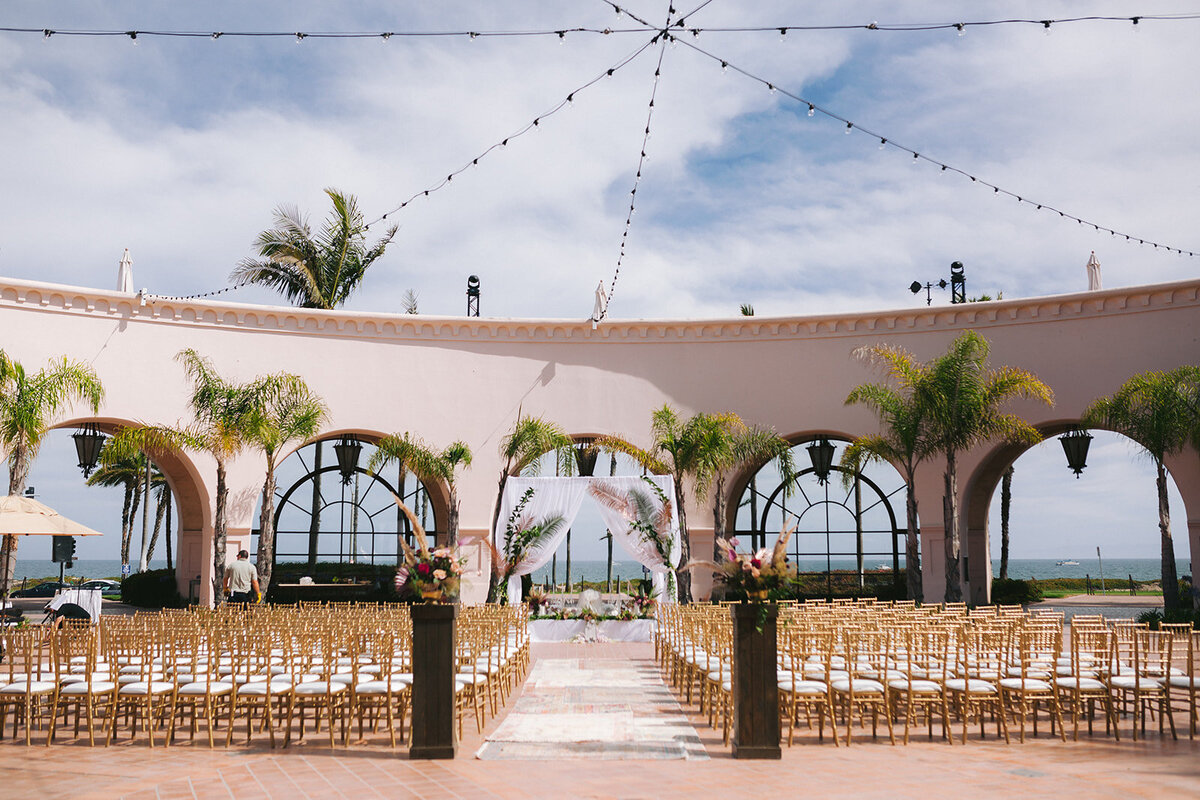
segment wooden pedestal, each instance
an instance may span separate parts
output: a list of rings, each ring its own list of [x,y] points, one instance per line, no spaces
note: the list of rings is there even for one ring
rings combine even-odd
[[[761,605],[745,603],[731,606],[733,629],[733,656],[732,689],[734,724],[732,754],[734,758],[753,759],[781,759],[780,722],[777,665],[776,633],[778,606],[770,603],[765,606],[766,616],[758,632]]]
[[[454,759],[457,749],[455,718],[455,629],[458,606],[450,604],[421,604],[410,607],[413,625],[411,713],[411,736],[410,759]]]

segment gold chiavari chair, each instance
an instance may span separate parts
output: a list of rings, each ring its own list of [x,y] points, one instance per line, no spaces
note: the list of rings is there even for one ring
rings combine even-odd
[[[1110,684],[1117,693],[1124,708],[1131,709],[1133,720],[1133,740],[1138,740],[1139,728],[1144,737],[1147,712],[1151,705],[1158,705],[1160,736],[1162,732],[1164,716],[1170,723],[1172,737],[1177,738],[1167,685],[1170,674],[1174,637],[1169,633],[1154,632],[1139,626],[1124,626],[1123,635],[1118,636],[1118,662],[1122,668],[1120,672],[1110,678]]]
[[[852,743],[853,718],[856,709],[864,726],[867,709],[871,711],[872,737],[877,737],[878,715],[882,712],[887,725],[890,743],[896,745],[890,701],[885,682],[890,675],[887,662],[888,646],[888,632],[861,628],[848,628],[843,630],[841,643],[847,677],[832,679],[831,684],[834,696],[843,710],[846,727],[845,741],[848,746]]]
[[[1184,659],[1183,668],[1170,675],[1167,682],[1168,704],[1174,692],[1179,691],[1183,694],[1188,712],[1189,726],[1189,738],[1194,740],[1197,730],[1197,695],[1200,691],[1200,669],[1196,662],[1200,655],[1200,632],[1195,631],[1188,622],[1178,626],[1162,625],[1162,630],[1172,635],[1174,639],[1173,651],[1177,658]]]
[[[1024,742],[1027,717],[1032,717],[1033,734],[1036,738],[1039,712],[1044,705],[1050,715],[1052,732],[1057,728],[1064,742],[1066,737],[1062,721],[1057,684],[1057,663],[1061,652],[1062,630],[1053,620],[1039,623],[1031,620],[1021,627],[1014,629],[1011,641],[1009,676],[999,680],[1000,690],[1006,704],[1020,719],[1020,742]]]
[[[67,627],[59,630],[53,637],[60,687],[50,714],[51,722],[46,745],[54,741],[58,716],[62,715],[65,725],[69,709],[75,707],[74,737],[79,738],[81,718],[86,719],[89,746],[94,746],[96,726],[100,718],[114,713],[117,685],[102,658],[100,646],[100,628],[92,626],[80,630]]]
[[[929,739],[933,738],[933,718],[936,710],[941,719],[943,737],[951,744],[949,704],[946,682],[951,676],[952,654],[950,632],[946,628],[918,624],[905,627],[896,639],[903,644],[903,651],[896,653],[897,660],[890,666],[904,675],[890,678],[887,683],[893,710],[904,709],[904,744],[908,744],[911,725],[918,711],[923,710],[927,721]]]
[[[1006,650],[1007,630],[1001,625],[994,622],[990,624],[976,621],[966,623],[957,628],[955,636],[956,652],[955,667],[956,677],[947,678],[945,685],[950,699],[955,706],[962,725],[961,742],[967,743],[969,726],[972,719],[978,718],[981,739],[986,736],[985,723],[986,715],[990,712],[995,720],[997,736],[1003,735],[1007,744],[1009,740],[1007,725],[1007,711],[999,685],[1007,670]]]
[[[817,715],[818,741],[823,741],[825,721],[827,715],[835,747],[839,745],[831,684],[834,632],[828,627],[809,628],[792,619],[784,629],[784,656],[778,675],[778,684],[782,713],[786,714],[788,721],[788,747],[792,746],[795,726],[803,709],[809,729],[812,729],[812,712],[815,708]]]
[[[59,685],[52,660],[47,660],[48,652],[43,652],[43,630],[36,628],[10,628],[3,629],[3,653],[8,665],[7,673],[0,678],[0,737],[2,737],[8,709],[13,710],[12,735],[16,738],[19,724],[24,724],[26,745],[31,744],[32,730],[41,718],[45,710],[56,706]]]
[[[1080,715],[1086,712],[1088,733],[1092,736],[1095,707],[1098,702],[1105,714],[1105,732],[1112,730],[1119,742],[1119,731],[1110,687],[1106,681],[1106,667],[1111,657],[1113,642],[1113,633],[1101,624],[1085,623],[1072,619],[1070,642],[1071,651],[1070,657],[1065,664],[1060,661],[1057,683],[1061,703],[1072,715],[1074,740],[1078,740]]]

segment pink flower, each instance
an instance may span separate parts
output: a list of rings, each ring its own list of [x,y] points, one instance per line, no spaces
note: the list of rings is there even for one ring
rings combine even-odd
[[[735,537],[730,539],[728,543],[732,549],[738,547],[740,543],[738,539]]]
[[[441,581],[446,580],[447,574],[444,570],[438,569],[433,571],[433,576],[436,580]]]

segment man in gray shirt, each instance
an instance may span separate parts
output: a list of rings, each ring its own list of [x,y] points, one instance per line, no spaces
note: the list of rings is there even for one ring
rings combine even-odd
[[[224,588],[229,603],[247,604],[258,600],[260,596],[260,590],[256,569],[249,561],[249,552],[243,549],[237,554],[237,559],[226,571]]]

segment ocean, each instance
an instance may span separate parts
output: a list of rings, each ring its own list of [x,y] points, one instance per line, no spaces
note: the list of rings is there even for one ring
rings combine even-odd
[[[1009,559],[1009,577],[1019,579],[1082,578],[1089,575],[1095,580],[1100,580],[1100,565],[1096,557],[1076,559],[1079,565],[1058,565],[1054,559]],[[1131,576],[1136,580],[1153,580],[1161,577],[1160,559],[1106,559],[1102,562],[1105,580],[1126,580]],[[72,577],[121,579],[121,562],[117,560],[78,560],[66,574]],[[58,578],[59,565],[48,560],[25,559],[17,558],[15,576],[18,585],[22,579]],[[572,561],[570,581],[604,581],[606,573],[606,562],[602,560]],[[535,583],[566,583],[565,562],[560,559],[552,576],[552,567],[549,563],[534,573]],[[642,577],[642,566],[637,562],[626,560],[613,562],[613,579],[637,579]],[[824,572],[827,561],[823,558],[801,558],[797,564],[802,572]],[[881,567],[891,569],[891,559],[872,555],[864,561],[866,571],[876,571]],[[835,557],[830,560],[833,570],[854,570],[857,564],[853,558]],[[1177,575],[1192,575],[1190,560],[1177,560]],[[149,566],[153,569],[165,568],[165,561],[155,561]],[[999,575],[999,559],[993,561],[993,573]],[[904,568],[904,560],[901,556],[900,567]],[[136,571],[136,563],[130,567]]]

